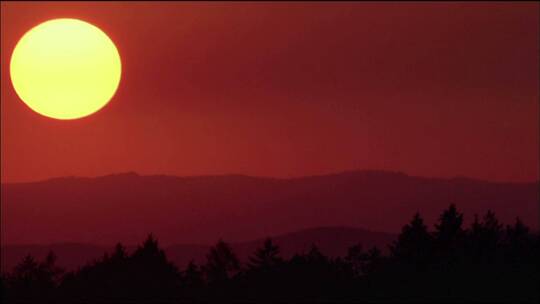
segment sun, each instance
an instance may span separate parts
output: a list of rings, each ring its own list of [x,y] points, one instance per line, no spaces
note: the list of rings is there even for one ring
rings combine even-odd
[[[113,41],[99,28],[89,23],[76,19],[63,18],[46,21],[29,30],[18,42],[12,54],[10,65],[10,75],[13,86],[17,94],[26,105],[36,112],[47,117],[64,120],[81,118],[93,114],[105,106],[114,95],[119,85],[121,76],[121,61],[119,53]]]

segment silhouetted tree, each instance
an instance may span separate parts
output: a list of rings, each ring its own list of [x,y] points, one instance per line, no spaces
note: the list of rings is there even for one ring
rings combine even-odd
[[[215,246],[212,247],[207,255],[207,261],[204,267],[204,272],[209,283],[213,283],[225,281],[229,279],[233,275],[240,270],[240,263],[238,259],[234,253],[229,245],[220,239]]]
[[[372,247],[367,253],[366,260],[367,262],[363,265],[362,270],[363,273],[368,274],[368,275],[376,272],[381,270],[381,269],[384,265],[385,259],[383,255],[382,254],[381,250],[376,247]]]
[[[123,261],[127,259],[128,257],[128,255],[125,248],[121,243],[117,243],[117,244],[113,253],[110,258],[111,261]]]
[[[461,254],[462,244],[464,235],[464,231],[462,227],[463,221],[463,214],[457,211],[455,204],[451,204],[448,209],[443,212],[439,218],[439,222],[435,225],[434,242],[436,253],[439,257],[442,265],[450,262],[456,259],[459,254]]]
[[[193,261],[190,261],[185,270],[181,272],[181,280],[180,287],[178,290],[183,301],[193,301],[198,302],[208,300],[205,296],[205,284],[202,271]]]
[[[501,244],[502,236],[502,224],[500,224],[491,210],[488,211],[480,222],[477,215],[475,215],[474,220],[468,233],[466,253],[468,256],[467,258],[472,259],[475,264],[480,262],[484,263],[492,261],[495,257],[498,248]]]
[[[10,289],[10,295],[18,299],[25,301],[34,301],[37,299],[44,299],[51,300],[56,287],[64,270],[56,266],[56,257],[53,252],[49,252],[43,262],[38,262],[30,255],[25,256],[21,262],[15,266],[13,273],[8,278]]]
[[[190,261],[190,262],[186,268],[186,269],[182,274],[182,280],[183,284],[189,288],[199,288],[203,286],[204,284],[203,276],[202,272],[198,266],[192,261]]]
[[[484,217],[483,222],[483,231],[485,240],[485,244],[490,250],[494,251],[499,244],[501,240],[502,234],[501,235],[503,225],[499,223],[495,215],[496,214],[489,209]]]
[[[309,251],[308,252],[304,257],[307,263],[318,264],[323,264],[328,262],[328,261],[327,257],[322,254],[319,249],[315,244],[312,244]]]
[[[455,204],[451,204],[448,209],[444,211],[441,215],[439,219],[439,223],[435,225],[436,231],[435,236],[438,241],[449,242],[453,241],[460,236],[463,232],[462,226],[463,220],[463,214],[459,213],[456,208]]]
[[[351,269],[355,276],[363,275],[363,269],[368,260],[368,256],[366,252],[364,252],[363,247],[361,243],[348,247],[348,252],[345,257],[345,261],[350,265]]]
[[[180,274],[176,266],[167,260],[166,256],[163,250],[159,248],[158,242],[151,233],[140,247],[137,248],[129,259],[129,269],[134,285],[141,288],[141,298],[144,293],[144,296],[149,299],[157,299],[158,295],[164,298],[169,298],[180,283]]]
[[[147,239],[130,256],[126,253],[125,249],[121,244],[117,244],[112,254],[105,254],[103,258],[85,266],[67,276],[62,287],[65,293],[82,301],[92,302],[92,299],[98,299],[109,302],[132,301],[149,301],[164,302],[171,301],[176,298],[176,290],[179,286],[180,276],[176,267],[168,261],[163,250],[159,248],[157,240],[150,234]]]
[[[517,263],[521,260],[526,259],[534,252],[534,241],[529,228],[522,222],[520,218],[516,218],[516,222],[512,225],[507,225],[505,233],[506,249],[505,256],[505,260],[513,263]]]
[[[51,252],[41,263],[27,255],[8,275],[0,277],[2,303],[127,303],[142,302],[165,303],[216,302],[347,302],[424,301],[440,302],[473,300],[487,302],[497,301],[538,303],[540,297],[536,286],[540,278],[538,259],[540,252],[540,233],[532,234],[519,218],[505,229],[490,210],[480,219],[477,215],[469,229],[462,229],[463,217],[452,204],[440,217],[433,233],[429,232],[418,212],[403,228],[397,239],[390,247],[390,255],[384,255],[376,246],[366,252],[360,244],[350,247],[346,259],[325,256],[314,244],[306,253],[294,255],[291,259],[282,259],[279,255],[279,248],[269,239],[250,256],[249,271],[240,272],[240,262],[228,244],[220,240],[208,251],[206,264],[199,268],[192,260],[182,273],[169,261],[152,234],[130,255],[120,243],[109,253],[98,259],[62,276],[62,270],[56,266],[56,257]]]
[[[418,267],[424,266],[428,262],[431,257],[432,238],[419,213],[416,213],[410,223],[404,226],[398,238],[390,248],[392,256],[397,259],[402,263],[406,263]]]
[[[273,244],[271,238],[267,238],[264,242],[263,248],[258,248],[253,256],[249,258],[250,262],[248,266],[252,270],[260,270],[264,271],[269,269],[283,262],[283,259],[279,257],[279,247]]]

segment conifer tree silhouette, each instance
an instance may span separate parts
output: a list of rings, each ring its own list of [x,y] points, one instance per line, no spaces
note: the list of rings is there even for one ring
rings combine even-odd
[[[240,272],[240,262],[228,244],[220,240],[208,252],[206,264],[200,268],[192,260],[181,273],[169,260],[152,234],[130,254],[119,242],[113,250],[102,257],[62,276],[62,270],[56,266],[56,256],[50,252],[41,262],[28,255],[10,273],[0,277],[2,303],[139,303],[246,302],[340,302],[365,302],[411,300],[443,302],[459,300],[538,302],[540,298],[536,286],[540,276],[538,265],[540,235],[529,230],[519,218],[505,229],[490,210],[480,219],[477,215],[469,229],[462,228],[463,217],[452,204],[441,215],[433,233],[429,232],[420,215],[416,213],[410,222],[404,226],[396,241],[390,247],[390,255],[384,255],[376,246],[366,252],[360,244],[350,247],[344,262],[341,258],[325,256],[314,243],[306,253],[296,254],[290,259],[279,258],[279,249],[269,238],[250,258],[249,271]]]
[[[150,233],[142,245],[137,248],[129,258],[129,271],[133,278],[133,286],[140,288],[139,297],[151,299],[155,299],[158,295],[163,298],[168,298],[178,286],[180,282],[180,273],[175,265],[168,261],[164,251],[159,246],[157,239]]]
[[[322,264],[327,262],[327,258],[321,253],[318,247],[314,244],[312,244],[308,253],[304,256],[305,260],[309,263],[316,264]]]
[[[451,204],[447,210],[444,210],[439,218],[439,222],[435,225],[434,242],[436,253],[441,260],[441,263],[448,263],[456,259],[460,255],[463,248],[462,244],[464,235],[464,231],[462,227],[463,221],[463,214],[457,211],[455,204]]]
[[[423,220],[418,212],[414,216],[410,223],[404,226],[398,238],[390,248],[392,256],[404,263],[409,263],[418,267],[421,264],[427,263],[430,257],[431,251],[432,238]]]
[[[451,204],[448,209],[443,212],[439,218],[439,223],[435,225],[436,230],[435,235],[438,240],[445,242],[449,242],[455,239],[460,236],[463,232],[462,226],[463,220],[463,214],[459,213],[456,208],[455,204]]]
[[[480,220],[478,214],[475,214],[473,222],[468,232],[467,240],[465,246],[466,253],[469,259],[474,263],[476,263],[482,260],[483,250],[482,246],[480,245],[483,237],[483,224]]]
[[[506,248],[505,253],[505,258],[508,262],[517,263],[521,260],[526,259],[533,254],[534,250],[534,242],[530,233],[530,229],[523,223],[519,217],[518,217],[513,225],[507,225],[505,233]],[[536,243],[539,244],[538,240]]]
[[[258,248],[253,256],[249,257],[250,262],[248,266],[252,270],[260,270],[264,271],[276,266],[282,263],[283,259],[279,257],[279,247],[273,243],[271,238],[267,238],[264,243],[262,248]]]
[[[121,243],[117,243],[115,247],[115,249],[113,253],[110,257],[111,260],[114,261],[122,261],[127,259],[128,257],[128,255],[125,248]]]
[[[15,297],[29,301],[35,301],[35,299],[39,298],[51,300],[55,289],[60,280],[60,276],[65,272],[62,268],[56,266],[56,256],[51,250],[42,262],[36,261],[33,256],[29,255],[25,256],[21,262],[15,266],[13,273],[8,279],[11,288],[10,292]]]
[[[475,214],[473,224],[472,222],[471,227],[467,232],[467,237],[465,241],[464,248],[465,259],[469,260],[474,264],[492,262],[493,259],[496,258],[497,248],[502,245],[503,237],[502,229],[503,225],[497,220],[494,213],[489,209],[480,222],[478,215]]]
[[[12,274],[12,279],[17,281],[22,284],[28,284],[39,279],[39,272],[38,263],[32,255],[26,255],[20,263],[16,265]]]
[[[368,251],[366,255],[366,263],[363,264],[362,269],[361,269],[363,273],[367,275],[372,274],[378,271],[382,271],[382,269],[384,265],[385,259],[381,251],[381,250],[374,246],[369,250]]]
[[[363,274],[363,270],[368,260],[368,256],[366,252],[364,252],[362,244],[358,242],[358,244],[352,246],[348,248],[347,256],[345,256],[345,260],[350,266],[352,271],[355,276],[359,276]]]
[[[204,272],[209,283],[213,283],[222,282],[228,280],[233,275],[240,270],[240,263],[237,257],[234,253],[229,245],[220,239],[216,244],[216,245],[212,247],[207,255],[207,261],[204,267]]]
[[[192,261],[190,261],[186,268],[182,273],[182,281],[185,286],[189,288],[199,288],[203,286],[204,284],[203,275],[202,277],[202,272],[198,266]]]

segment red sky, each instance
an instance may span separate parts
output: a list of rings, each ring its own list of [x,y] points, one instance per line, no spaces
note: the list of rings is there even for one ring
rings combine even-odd
[[[425,176],[464,176],[500,181],[529,181],[539,179],[539,3],[428,3],[424,4],[362,3],[183,3],[167,2],[31,3],[1,2],[1,182],[30,181],[65,175],[92,176],[128,171],[149,174],[191,175],[237,173],[252,175],[285,177],[326,173],[354,169],[384,169]],[[61,17],[81,18],[102,28],[116,44],[122,57],[123,73],[119,90],[107,107],[92,116],[74,121],[58,121],[35,114],[18,99],[9,80],[9,60],[16,42],[30,28],[46,20]]]

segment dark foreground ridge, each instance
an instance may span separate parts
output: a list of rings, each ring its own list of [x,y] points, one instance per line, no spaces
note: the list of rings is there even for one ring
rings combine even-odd
[[[317,227],[284,234],[270,236],[275,244],[279,246],[281,257],[290,258],[295,254],[307,252],[314,243],[324,255],[331,257],[345,256],[349,247],[361,241],[364,246],[371,247],[385,248],[396,239],[397,234],[392,234],[370,231],[359,228],[333,226],[335,227]],[[88,262],[100,257],[114,245],[112,242],[109,246],[77,243],[63,243],[45,244],[7,245],[1,247],[1,271],[6,272],[12,271],[22,258],[29,254],[35,257],[45,257],[51,251],[61,258],[57,261],[57,265],[69,271],[74,270]],[[201,264],[205,262],[207,253],[213,242],[208,244],[176,244],[164,246],[160,240],[160,246],[166,254],[169,260],[179,267],[185,267],[192,261]],[[263,245],[265,238],[260,238],[245,242],[228,242],[241,262],[247,262],[254,251]],[[129,244],[123,243],[127,252],[131,253],[137,248],[137,244]]]
[[[252,254],[247,263],[241,263],[229,244],[221,240],[209,249],[203,264],[192,263],[180,269],[168,259],[155,237],[151,235],[129,255],[120,243],[111,252],[75,271],[65,272],[56,265],[56,256],[52,252],[41,262],[30,256],[25,257],[11,273],[2,276],[1,285],[2,303],[132,303],[136,302],[169,303],[204,302],[353,302],[363,301],[374,302],[399,301],[454,302],[473,301],[538,303],[540,298],[537,286],[540,278],[538,264],[540,253],[540,235],[533,233],[517,218],[513,224],[503,226],[490,210],[481,218],[475,216],[473,223],[464,229],[463,216],[453,204],[439,216],[433,230],[429,229],[418,212],[408,224],[406,224],[386,255],[378,247],[366,248],[359,244],[351,247],[345,257],[326,257],[315,245],[307,252],[287,258],[281,256],[279,247],[269,238]]]

